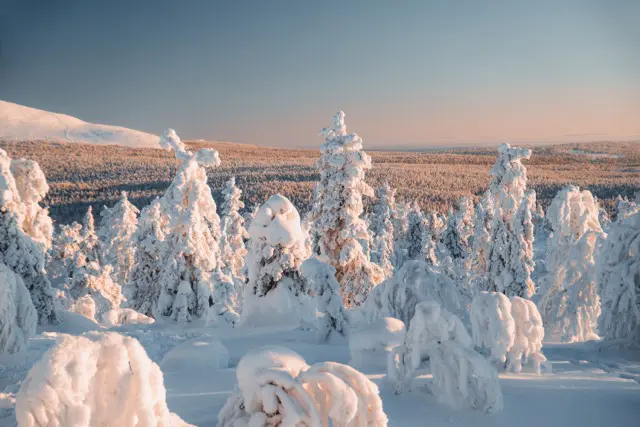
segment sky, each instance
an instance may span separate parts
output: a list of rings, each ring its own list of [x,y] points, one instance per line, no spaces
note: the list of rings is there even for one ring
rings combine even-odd
[[[158,134],[171,126],[185,139],[205,139],[277,146],[314,147],[323,142],[318,133],[338,110],[345,110],[348,130],[359,133],[369,148],[421,148],[431,146],[491,144],[504,141],[533,143],[640,139],[640,0],[517,0],[315,1],[298,0],[212,1],[118,0],[100,1],[0,0],[0,99],[73,116],[91,122],[123,126]]]

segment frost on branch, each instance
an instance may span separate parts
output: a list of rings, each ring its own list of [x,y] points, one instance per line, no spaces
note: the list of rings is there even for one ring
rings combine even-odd
[[[189,425],[168,410],[162,373],[157,365],[151,361],[137,340],[114,333],[92,334],[77,337],[64,334],[56,345],[47,352],[39,362],[35,364],[22,384],[16,398],[16,417],[20,427],[55,426],[96,426],[185,427]]]
[[[321,255],[327,259],[330,265],[336,269],[336,278],[340,284],[343,300],[348,307],[362,302],[373,288],[382,280],[383,274],[380,267],[370,262],[364,251],[361,241],[368,238],[368,228],[361,216],[363,212],[363,196],[372,197],[373,190],[364,182],[365,171],[371,168],[371,159],[362,149],[362,139],[355,133],[348,134],[344,120],[345,114],[341,111],[334,116],[332,127],[321,130],[325,140],[320,149],[321,156],[316,165],[320,174],[320,180],[316,185],[316,194],[311,219],[314,224],[314,231],[318,237],[318,244]]]
[[[246,260],[248,279],[244,291],[244,305],[240,321],[241,325],[271,323],[282,320],[292,325],[292,316],[299,319],[303,313],[303,304],[307,303],[307,286],[300,272],[301,263],[307,258],[304,234],[302,230],[298,211],[286,197],[277,194],[271,197],[259,209],[249,228],[249,248]]]
[[[501,411],[503,406],[502,394],[496,370],[484,358],[472,348],[472,341],[462,322],[454,315],[434,301],[426,301],[418,304],[405,339],[405,344],[396,349],[389,363],[389,375],[398,393],[409,385],[422,360],[429,359],[433,380],[430,386],[434,395],[443,403],[455,408],[471,408],[493,413]]]
[[[57,323],[57,316],[54,305],[54,292],[45,271],[45,250],[51,243],[51,228],[46,210],[40,208],[38,204],[47,188],[44,177],[36,163],[22,160],[12,161],[4,150],[0,150],[0,261],[21,277],[30,294],[34,306],[38,314],[39,324]]]
[[[393,317],[403,321],[408,327],[415,313],[415,308],[418,303],[427,300],[435,301],[448,310],[464,318],[464,309],[461,303],[461,297],[453,281],[436,267],[420,261],[407,261],[391,278],[386,280],[375,288],[363,305],[361,310],[366,320],[372,320],[384,317]]]
[[[6,356],[20,354],[26,350],[29,338],[35,334],[37,323],[37,313],[32,302],[28,291],[25,286],[21,277],[12,272],[9,268],[0,263],[0,360]]]
[[[218,417],[218,427],[233,427],[242,426],[261,427],[276,426],[341,427],[369,426],[384,427],[388,421],[383,409],[377,386],[361,373],[351,367],[332,362],[319,363],[312,366],[307,365],[303,358],[289,349],[277,347],[266,347],[248,352],[240,361],[236,370],[238,382],[238,390],[229,397]]]
[[[604,339],[613,340],[623,340],[633,345],[640,346],[640,212],[627,218],[613,223],[601,249],[598,264],[598,280],[601,297],[601,305],[602,311],[599,321],[599,332]]]
[[[515,331],[516,325],[511,313],[511,302],[504,294],[496,292],[481,292],[474,299],[471,305],[471,322],[474,345],[487,351],[491,361],[497,364],[505,364],[508,351],[512,348],[515,338]]]
[[[339,285],[335,277],[335,269],[328,264],[314,257],[303,262],[301,266],[301,272],[315,297],[317,309],[322,315],[319,320],[318,331],[318,335],[322,341],[327,341],[334,332],[345,337],[349,330],[349,319],[343,305],[340,295]]]
[[[531,360],[534,373],[541,374],[542,368],[547,372],[551,372],[551,366],[542,352],[542,342],[544,338],[544,329],[542,319],[535,304],[530,300],[519,297],[511,297],[511,313],[515,323],[515,332],[513,345],[509,350],[507,357],[507,370],[518,373],[522,371],[523,364],[527,364]]]
[[[162,216],[167,218],[164,240],[161,244],[163,256],[160,272],[158,276],[159,298],[153,314],[168,317],[181,323],[204,317],[208,311],[213,287],[211,274],[220,266],[220,219],[216,212],[216,205],[207,182],[207,173],[205,168],[218,166],[220,162],[217,151],[203,148],[194,154],[186,150],[174,131],[170,130],[161,139],[161,146],[173,148],[177,157],[182,163],[176,175],[160,201]]]

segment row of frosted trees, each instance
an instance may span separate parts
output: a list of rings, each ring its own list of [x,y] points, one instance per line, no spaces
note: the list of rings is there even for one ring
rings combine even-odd
[[[545,217],[532,190],[527,188],[527,170],[521,161],[529,158],[532,151],[503,144],[491,172],[491,183],[474,208],[472,199],[466,196],[445,216],[433,212],[423,213],[417,205],[396,203],[394,190],[386,185],[374,190],[365,183],[365,172],[373,166],[357,134],[347,132],[342,111],[333,118],[332,126],[322,130],[324,140],[317,165],[320,176],[311,213],[303,221],[290,201],[277,194],[259,208],[243,214],[242,194],[232,179],[225,185],[221,219],[207,182],[207,169],[221,164],[217,152],[208,148],[191,153],[172,129],[161,137],[162,148],[173,150],[181,167],[164,195],[139,211],[123,195],[115,207],[103,209],[101,225],[96,231],[91,210],[82,224],[62,225],[55,236],[47,210],[38,205],[47,193],[46,180],[36,162],[1,155],[0,261],[11,275],[30,292],[30,302],[16,296],[12,299],[30,303],[41,323],[56,323],[64,310],[78,312],[98,320],[122,307],[148,317],[187,321],[200,319],[231,324],[260,321],[252,316],[315,299],[329,315],[325,327],[339,330],[349,321],[344,309],[360,307],[374,288],[385,279],[391,280],[408,261],[421,261],[448,279],[467,302],[483,290],[535,300],[540,308],[548,331],[562,340],[577,341],[598,337],[639,340],[640,318],[640,215],[634,202],[620,201],[616,221],[609,224],[591,193],[571,186],[558,193]],[[534,283],[534,235],[545,236],[547,251]],[[2,311],[12,318],[32,318],[15,309]],[[375,197],[371,210],[365,215],[363,197]]]

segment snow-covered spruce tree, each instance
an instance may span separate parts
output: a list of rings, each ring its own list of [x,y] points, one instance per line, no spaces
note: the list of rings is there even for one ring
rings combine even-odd
[[[35,335],[37,323],[37,313],[34,307],[28,292],[21,277],[17,275],[6,266],[0,263],[0,360],[9,355],[21,354],[26,350],[29,338]]]
[[[174,130],[170,129],[160,139],[161,147],[174,150],[177,159],[183,161],[171,184],[160,200],[162,215],[168,219],[166,235],[161,245],[164,257],[158,279],[160,294],[155,312],[155,316],[165,316],[181,322],[203,317],[207,314],[213,289],[212,274],[219,265],[220,220],[216,211],[216,205],[207,182],[206,167],[219,167],[220,161],[217,151],[210,149],[201,149],[195,153],[188,151]]]
[[[534,189],[526,192],[514,219],[513,224],[513,228],[515,232],[515,239],[511,240],[511,254],[513,258],[510,284],[506,285],[503,290],[505,294],[512,296],[521,296],[529,298],[536,292],[535,285],[531,277],[535,267],[533,248],[534,236],[534,227],[532,215],[536,205],[536,194]]]
[[[485,274],[487,265],[487,254],[491,241],[491,227],[493,220],[493,201],[490,192],[487,190],[476,206],[473,231],[472,256],[472,268],[475,274],[482,276]]]
[[[158,280],[165,258],[164,253],[165,247],[163,243],[165,236],[160,200],[158,197],[142,210],[138,223],[138,227],[132,238],[132,243],[135,247],[135,258],[128,282],[124,289],[125,296],[129,307],[147,316],[154,316],[154,308],[157,307],[160,291]]]
[[[54,237],[52,247],[48,261],[47,271],[50,277],[61,282],[63,282],[72,276],[73,271],[75,267],[75,256],[80,251],[82,243],[82,227],[79,223],[75,222],[69,225],[61,225]]]
[[[502,144],[499,148],[498,158],[491,170],[490,192],[494,202],[493,212],[494,216],[491,228],[491,243],[487,252],[487,260],[485,289],[491,291],[499,291],[511,296],[531,297],[535,291],[534,284],[526,274],[530,267],[530,262],[528,248],[533,238],[533,232],[529,241],[527,218],[531,216],[521,206],[525,200],[529,200],[525,204],[531,208],[532,196],[525,197],[527,178],[526,169],[521,160],[530,158],[531,150],[511,147],[507,144]],[[526,232],[526,236],[520,235]],[[525,247],[519,246],[525,243]]]
[[[317,310],[324,315],[319,319],[318,332],[321,341],[327,341],[333,332],[343,336],[348,335],[349,324],[349,320],[340,296],[339,284],[335,278],[335,269],[328,264],[314,257],[302,262],[301,271],[303,276],[309,285],[311,290],[315,295]]]
[[[238,385],[237,391],[229,397],[218,416],[218,427],[250,426],[255,427],[284,426],[334,427],[365,426],[386,427],[388,421],[383,409],[377,386],[361,373],[349,366],[333,362],[320,363],[310,366],[306,362],[300,355],[286,348],[280,347],[265,347],[252,350],[241,359],[236,370]]]
[[[30,197],[24,193],[30,188],[34,191],[42,190],[42,183],[26,183],[29,174],[20,175],[21,183],[18,185],[11,169],[12,160],[8,156],[5,151],[0,149],[0,261],[21,277],[30,293],[33,304],[38,314],[38,320],[40,324],[57,323],[57,317],[54,305],[54,292],[45,270],[45,245],[42,240],[42,235],[38,234],[35,238],[27,233],[23,228],[27,214],[27,206],[34,200],[40,200],[37,196]],[[42,217],[38,222],[43,223]]]
[[[636,346],[640,345],[640,212],[625,219],[613,223],[599,253],[598,264],[598,282],[601,300],[601,315],[599,319],[599,333],[602,338],[609,340],[623,340]]]
[[[71,277],[66,283],[66,288],[70,303],[69,309],[97,321],[106,313],[111,310],[119,308],[123,300],[121,287],[112,280],[112,265],[107,265],[103,267],[96,261],[88,261],[83,252],[77,252],[75,259],[75,267]]]
[[[617,221],[621,221],[631,216],[640,211],[640,206],[633,200],[629,200],[628,198],[618,195],[616,201],[615,214],[616,212],[615,219]]]
[[[407,231],[408,223],[407,217],[411,207],[409,203],[397,203],[395,212],[392,220],[394,228],[394,234],[393,238],[394,242],[394,261],[393,259],[394,269],[399,269],[407,258],[406,243],[405,239]]]
[[[344,120],[345,114],[341,111],[334,116],[332,127],[322,130],[325,140],[321,147],[321,156],[317,163],[320,179],[316,186],[316,198],[312,213],[312,218],[319,237],[318,243],[321,253],[336,270],[336,278],[340,284],[342,296],[346,306],[362,303],[372,288],[382,280],[382,271],[375,263],[371,263],[365,254],[359,240],[367,237],[367,226],[361,217],[363,210],[362,196],[372,196],[373,191],[364,181],[365,171],[371,168],[371,159],[362,149],[362,139],[355,133],[348,134]]]
[[[389,278],[393,273],[394,242],[393,238],[394,234],[393,218],[395,210],[395,190],[386,184],[376,189],[376,200],[373,206],[373,210],[370,216],[370,226],[373,233],[373,247],[371,253],[371,259],[383,269],[384,277]]]
[[[265,317],[273,319],[276,314],[300,316],[304,297],[308,292],[307,286],[300,272],[301,264],[307,257],[306,249],[298,211],[286,197],[277,194],[270,197],[259,209],[249,228],[249,247],[245,264],[248,272],[243,299],[243,309],[240,323],[244,325],[262,321]],[[293,314],[284,312],[292,309]]]
[[[547,212],[547,218],[553,231],[548,239],[546,259],[548,274],[540,280],[542,295],[540,305],[548,335],[556,339],[571,342],[597,339],[597,321],[600,311],[600,306],[596,280],[595,254],[600,241],[604,237],[599,221],[597,204],[591,193],[587,190],[580,191],[576,186],[569,186],[559,192],[553,200]]]
[[[248,238],[248,234],[244,224],[244,219],[239,212],[245,206],[241,199],[242,191],[235,185],[235,177],[231,177],[226,183],[222,192],[224,200],[221,207],[222,217],[222,225],[221,260],[224,265],[225,273],[233,278],[234,282],[243,283],[244,279],[243,269],[244,265],[244,259],[247,252],[244,241]]]
[[[93,214],[93,210],[90,205],[83,218],[82,227],[82,244],[80,250],[86,257],[87,262],[97,262],[102,264],[100,245],[100,242],[95,227],[95,222]]]
[[[220,268],[214,274],[214,288],[212,297],[213,303],[210,309],[207,321],[209,324],[233,326],[238,321],[239,316],[235,309],[237,306],[237,293],[232,278],[222,273]]]
[[[420,260],[422,257],[423,248],[422,247],[422,238],[426,225],[424,216],[418,204],[414,202],[407,216],[407,230],[405,238],[406,246],[406,252],[407,260]]]
[[[536,306],[533,301],[520,297],[515,296],[510,299],[511,305],[511,315],[515,324],[513,345],[509,349],[507,355],[507,371],[518,373],[523,370],[523,364],[531,362],[532,366],[533,372],[539,375],[544,371],[550,373],[551,367],[542,351],[542,344],[545,334],[541,316]]]
[[[102,218],[100,226],[98,231],[98,235],[102,243],[102,257],[103,263],[111,265],[113,268],[114,279],[120,286],[124,286],[128,281],[129,275],[134,264],[135,258],[135,247],[132,243],[132,237],[136,230],[138,221],[137,216],[140,212],[134,205],[130,203],[127,197],[127,193],[123,191],[118,201],[112,208],[104,207],[100,214]]]
[[[471,239],[473,232],[473,221],[474,209],[471,199],[467,197],[462,197],[458,202],[455,211],[450,209],[445,230],[440,237],[440,241],[447,254],[451,256],[453,260],[465,260],[470,258],[471,244]]]

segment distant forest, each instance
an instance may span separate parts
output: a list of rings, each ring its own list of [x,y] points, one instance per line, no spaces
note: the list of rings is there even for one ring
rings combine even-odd
[[[104,205],[113,206],[122,190],[129,192],[131,201],[140,208],[164,192],[178,168],[173,153],[157,149],[135,149],[116,146],[103,146],[75,143],[58,143],[41,141],[13,142],[0,142],[0,146],[13,158],[24,157],[38,161],[45,173],[51,189],[45,201],[54,220],[59,223],[68,223],[80,219],[90,204],[98,213]],[[367,182],[374,187],[386,181],[397,190],[396,200],[410,202],[417,201],[425,211],[434,210],[445,212],[461,195],[479,196],[487,187],[490,179],[489,172],[498,152],[495,148],[433,150],[422,152],[394,152],[368,151],[373,160],[373,169],[367,173]],[[526,162],[530,186],[536,190],[539,202],[545,209],[558,190],[567,184],[575,184],[590,190],[610,210],[617,195],[632,197],[640,188],[640,143],[593,143],[534,147],[532,158]],[[319,155],[319,150],[287,149],[228,143],[188,143],[192,148],[211,147],[219,151],[222,162],[221,167],[209,170],[209,180],[216,202],[220,205],[220,190],[227,179],[235,175],[247,209],[262,203],[272,194],[281,193],[290,199],[302,213],[307,212],[313,199],[313,185],[319,178],[314,164]]]

